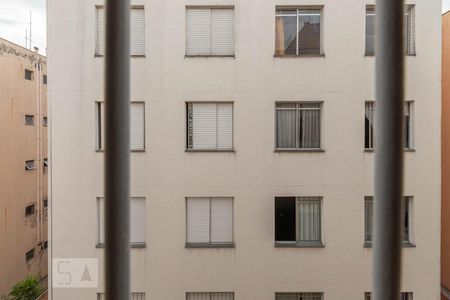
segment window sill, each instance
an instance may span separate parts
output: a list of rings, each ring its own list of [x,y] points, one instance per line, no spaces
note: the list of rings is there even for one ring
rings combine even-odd
[[[185,58],[235,58],[235,55],[185,55]]]
[[[146,244],[144,243],[132,243],[130,246],[130,248],[146,248]],[[99,244],[98,245],[97,243],[96,248],[100,249],[105,248],[105,244],[103,243]]]
[[[185,246],[185,248],[235,248],[235,244],[233,243],[186,243]]]
[[[275,244],[274,244],[276,248],[323,248],[326,246],[320,241],[316,242],[275,242]]]
[[[135,153],[143,153],[147,151],[144,149],[133,149],[131,150],[130,151],[130,152]],[[103,153],[106,151],[103,149],[96,149],[95,152],[99,153]]]
[[[416,245],[410,242],[402,242],[402,243],[401,247],[404,248],[415,248],[416,246]],[[366,248],[372,248],[372,244],[374,243],[370,242],[364,242],[364,243],[363,247]]]
[[[296,55],[288,55],[274,54],[274,57],[277,58],[325,58],[325,54],[314,54]]]
[[[323,153],[326,151],[323,149],[281,149],[277,148],[273,151],[275,152],[279,152],[280,153],[284,152],[288,153],[290,152],[295,153],[299,152],[308,153]]]
[[[144,54],[140,55],[130,55],[131,58],[144,58],[147,56]],[[94,57],[97,57],[102,58],[106,56],[103,54],[94,54]]]
[[[235,150],[233,149],[223,149],[225,150],[217,149],[185,149],[185,152],[194,152],[192,153],[199,152],[220,152],[231,153],[235,153]]]

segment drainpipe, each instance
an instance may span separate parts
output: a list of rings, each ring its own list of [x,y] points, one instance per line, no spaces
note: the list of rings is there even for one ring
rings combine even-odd
[[[403,185],[403,147],[402,142],[404,110],[404,61],[403,38],[404,0],[376,0],[376,7],[376,121],[375,182],[375,192],[374,261],[374,270],[373,283],[375,300],[398,300],[400,296],[401,272],[401,229]]]

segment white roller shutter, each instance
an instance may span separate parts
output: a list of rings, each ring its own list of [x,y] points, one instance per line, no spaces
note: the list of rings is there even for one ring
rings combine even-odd
[[[186,55],[211,55],[211,9],[194,9],[188,8],[186,11]]]
[[[105,235],[104,237],[105,232],[104,223],[105,225],[104,205],[104,198],[97,198],[97,244],[104,244],[105,240]]]
[[[144,103],[131,103],[130,112],[130,148],[134,150],[145,150],[145,109]]]
[[[145,55],[145,12],[143,8],[132,8],[130,12],[130,55]]]
[[[211,103],[199,104],[195,103],[192,105],[193,113],[193,149],[217,149],[217,104]]]
[[[211,198],[211,243],[233,243],[233,202],[232,198]]]
[[[210,206],[210,202],[209,198],[187,198],[187,243],[209,243],[210,239],[209,232]]]
[[[226,104],[218,104],[217,113],[217,127],[218,125],[217,132],[217,148],[221,150],[232,149],[233,145],[233,106],[230,102]]]
[[[212,17],[211,24],[211,46],[213,55],[234,55],[234,9],[212,9],[211,13]]]
[[[130,242],[133,244],[140,244],[145,243],[146,222],[145,215],[145,198],[131,198],[130,209]]]
[[[130,55],[145,55],[145,13],[143,8],[132,8],[130,11]],[[105,55],[105,11],[104,7],[96,7],[96,55]]]

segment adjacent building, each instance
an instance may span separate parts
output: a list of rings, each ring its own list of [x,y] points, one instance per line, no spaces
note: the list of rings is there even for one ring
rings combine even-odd
[[[133,0],[131,8],[131,260],[132,299],[209,300],[343,300],[371,299],[373,190],[375,113],[374,72],[375,1],[343,0],[338,1],[274,0]],[[104,1],[49,0],[48,5],[49,71],[52,81],[49,86],[51,129],[51,192],[52,211],[51,230],[52,258],[96,258],[101,271],[104,265],[104,203],[103,178],[104,156]],[[406,89],[404,139],[406,176],[404,189],[402,300],[440,299],[440,277],[441,135],[441,0],[413,0],[405,8]],[[52,288],[53,299],[104,299],[104,276],[100,273],[98,289]]]
[[[46,58],[33,51],[27,49],[0,38],[0,96],[0,167],[2,171],[0,178],[0,296],[9,293],[14,285],[29,275],[34,275],[45,281],[47,274],[47,245],[48,192],[47,185],[48,178],[47,113],[47,65]]]

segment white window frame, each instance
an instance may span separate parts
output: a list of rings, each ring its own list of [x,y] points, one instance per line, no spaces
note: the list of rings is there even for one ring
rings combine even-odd
[[[275,300],[282,299],[281,297],[291,297],[295,297],[299,300],[307,299],[308,300],[323,300],[324,298],[324,293],[322,292],[276,292],[275,295]]]
[[[196,298],[200,297],[203,300],[214,300],[221,299],[225,296],[231,297],[231,300],[234,300],[235,298],[234,292],[186,292],[186,300],[197,300]]]

